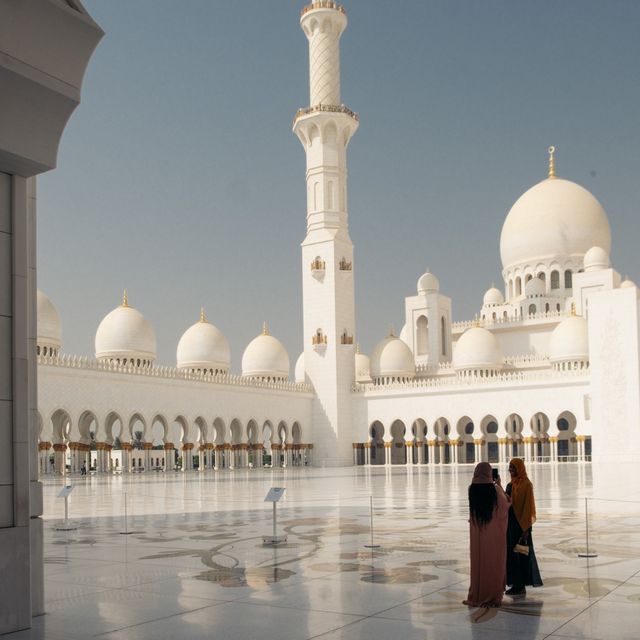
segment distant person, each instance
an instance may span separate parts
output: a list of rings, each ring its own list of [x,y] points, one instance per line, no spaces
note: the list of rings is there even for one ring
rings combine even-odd
[[[526,596],[526,586],[543,586],[535,554],[531,532],[536,519],[536,512],[533,486],[527,475],[523,459],[515,458],[509,462],[509,471],[512,481],[507,485],[506,492],[511,498],[507,532],[507,583],[510,587],[505,594],[512,596]]]
[[[81,471],[81,475],[86,475],[87,473],[86,461],[84,461],[82,462]]]
[[[463,604],[478,607],[497,607],[501,605],[506,583],[506,548],[504,544],[507,528],[509,501],[500,484],[499,476],[494,480],[491,465],[486,462],[481,462],[475,468],[472,483],[468,488],[470,536],[470,585],[467,598]]]

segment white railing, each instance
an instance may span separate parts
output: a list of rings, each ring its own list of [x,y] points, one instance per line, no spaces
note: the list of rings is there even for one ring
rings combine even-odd
[[[440,373],[450,373],[453,369],[453,362],[442,362],[437,364],[417,364],[415,368],[416,374],[422,376],[437,375]]]
[[[530,366],[534,365],[544,366],[548,366],[550,363],[548,356],[543,356],[536,354],[524,354],[526,355],[510,356],[504,357],[504,362],[509,365],[518,366]]]
[[[531,370],[506,372],[498,373],[492,376],[479,376],[474,374],[452,377],[417,378],[413,380],[401,382],[392,382],[385,384],[363,383],[356,383],[352,388],[352,392],[373,392],[382,393],[393,390],[403,390],[441,388],[466,388],[476,386],[508,386],[519,383],[544,382],[555,383],[560,378],[581,378],[588,381],[589,369],[581,369],[561,370],[547,369],[543,371]]]
[[[495,320],[491,317],[483,319],[479,318],[475,320],[460,321],[454,322],[451,324],[452,331],[459,331],[476,326],[486,327],[490,326],[499,325],[522,324],[532,320],[553,319],[569,315],[565,311],[550,311],[548,312],[541,312],[530,315],[526,314],[522,316],[510,316],[506,318],[498,316]]]
[[[124,365],[107,361],[100,361],[84,356],[78,356],[66,354],[55,357],[41,355],[37,357],[37,365],[107,372],[117,374],[124,374],[166,379],[190,380],[220,385],[259,388],[272,389],[308,393],[312,391],[312,386],[305,383],[294,383],[287,380],[267,380],[241,377],[237,375],[221,374],[212,374],[199,371],[184,370],[173,367],[162,366],[158,367],[138,367],[128,364]]]

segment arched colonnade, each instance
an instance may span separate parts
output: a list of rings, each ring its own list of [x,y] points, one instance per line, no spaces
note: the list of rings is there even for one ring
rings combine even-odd
[[[41,475],[53,474],[80,473],[83,467],[97,473],[123,472],[128,473],[155,471],[260,468],[264,466],[283,467],[310,465],[313,445],[303,442],[302,426],[296,421],[251,419],[245,422],[237,418],[226,420],[219,416],[209,420],[202,416],[189,419],[183,415],[176,415],[169,419],[162,413],[146,415],[138,411],[126,416],[115,411],[108,412],[101,420],[94,411],[86,410],[75,418],[66,409],[58,408],[45,418],[39,412],[39,471]]]
[[[520,457],[529,462],[591,461],[591,436],[579,433],[577,418],[574,413],[567,410],[555,415],[540,411],[525,420],[519,413],[512,413],[501,420],[489,414],[476,421],[466,415],[453,420],[442,417],[435,419],[429,424],[421,417],[409,423],[397,418],[384,425],[381,420],[375,420],[370,423],[368,431],[369,438],[367,442],[353,443],[354,464],[376,466],[381,465],[470,464],[482,461],[503,464],[513,457]]]

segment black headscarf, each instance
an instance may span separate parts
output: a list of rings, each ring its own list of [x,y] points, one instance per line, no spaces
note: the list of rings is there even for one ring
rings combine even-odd
[[[492,469],[490,464],[486,462],[481,462],[475,467],[472,483],[469,487],[468,491],[470,518],[477,526],[482,527],[489,523],[497,506],[497,494],[492,475]]]

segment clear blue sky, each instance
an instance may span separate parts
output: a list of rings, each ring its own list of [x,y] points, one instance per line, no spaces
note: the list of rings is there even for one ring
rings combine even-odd
[[[102,317],[118,304],[123,290],[157,330],[159,364],[175,364],[175,349],[182,332],[198,319],[200,305],[230,340],[233,369],[238,373],[243,350],[267,319],[272,333],[285,343],[293,365],[302,347],[300,243],[305,235],[305,157],[290,127],[296,108],[308,105],[308,49],[298,22],[302,1],[140,0],[85,0],[85,6],[106,32],[88,68],[81,102],[62,139],[57,170],[39,178],[39,287],[51,297],[62,318],[64,352],[93,355],[95,331]],[[640,226],[640,3],[635,0],[488,0],[372,1],[345,1],[350,23],[342,39],[342,100],[361,115],[360,128],[349,147],[349,207],[351,234],[355,247],[357,338],[367,354],[393,323],[398,329],[403,323],[404,296],[413,294],[418,276],[429,267],[440,279],[442,291],[453,298],[454,319],[472,318],[492,281],[502,288],[499,236],[506,213],[522,192],[546,176],[547,145],[557,146],[557,173],[590,189],[605,207],[613,230],[613,266],[640,283],[640,262],[637,254]]]

